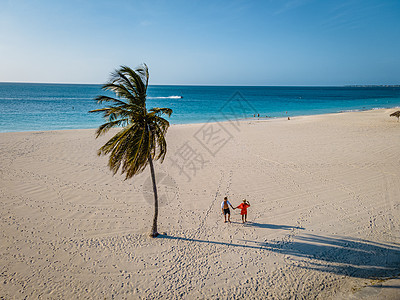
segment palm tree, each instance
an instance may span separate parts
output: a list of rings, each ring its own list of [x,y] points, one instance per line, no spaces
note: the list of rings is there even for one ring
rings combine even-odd
[[[144,64],[133,70],[126,66],[122,66],[112,74],[110,80],[102,86],[103,90],[115,92],[116,98],[105,96],[99,96],[94,99],[99,103],[108,103],[107,107],[99,109],[91,110],[90,113],[102,113],[107,122],[99,127],[96,132],[96,138],[104,134],[114,127],[124,127],[98,150],[98,155],[109,155],[108,165],[114,176],[121,167],[121,174],[125,173],[126,179],[140,173],[149,165],[150,167],[154,196],[154,216],[152,228],[150,236],[155,237],[158,235],[157,229],[158,209],[158,199],[155,175],[154,171],[153,160],[158,160],[163,161],[166,155],[167,147],[165,136],[170,123],[160,116],[164,114],[171,116],[172,110],[168,108],[152,108],[148,111],[146,107],[146,102],[149,74],[147,66],[148,65]]]

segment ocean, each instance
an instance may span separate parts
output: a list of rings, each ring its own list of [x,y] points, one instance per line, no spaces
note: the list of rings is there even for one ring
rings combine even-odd
[[[400,107],[400,87],[277,87],[245,86],[171,86],[153,85],[148,88],[148,94],[147,107],[167,107],[172,109],[173,113],[169,120],[171,124],[198,123],[212,121],[223,121],[229,119],[251,118],[255,116],[273,118],[332,113],[347,111]],[[25,83],[0,83],[0,132],[31,131],[77,129],[96,128],[105,121],[99,114],[89,114],[87,111],[102,107],[93,100],[95,96],[102,94],[112,95],[101,90],[101,85],[87,84],[47,84]]]

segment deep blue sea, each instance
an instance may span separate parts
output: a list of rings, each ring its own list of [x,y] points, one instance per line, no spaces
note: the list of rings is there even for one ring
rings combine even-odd
[[[161,86],[155,85],[148,88],[148,108],[155,107],[167,107],[173,109],[173,114],[169,120],[173,124],[193,123],[252,117],[256,114],[262,117],[280,117],[332,113],[353,110],[365,110],[377,108],[391,108],[400,106],[400,88],[396,87],[260,87],[238,86]],[[104,121],[100,115],[87,113],[89,110],[100,108],[93,99],[97,95],[108,94],[101,90],[101,85],[74,84],[0,83],[0,132],[73,129],[96,128]]]

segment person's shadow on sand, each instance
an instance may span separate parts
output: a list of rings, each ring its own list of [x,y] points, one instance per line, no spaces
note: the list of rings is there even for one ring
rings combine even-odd
[[[393,243],[383,243],[348,237],[328,237],[309,234],[305,235],[299,235],[295,237],[293,242],[266,242],[244,241],[253,245],[258,245],[270,251],[301,258],[306,258],[310,259],[308,266],[304,268],[354,277],[363,278],[372,278],[396,276],[400,275],[400,247]]]

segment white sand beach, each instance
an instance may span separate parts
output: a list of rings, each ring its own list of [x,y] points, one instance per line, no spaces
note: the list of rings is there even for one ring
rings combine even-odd
[[[129,180],[120,175],[113,176],[107,165],[107,158],[96,156],[97,150],[112,134],[95,140],[94,130],[73,130],[38,132],[0,133],[0,298],[33,299],[244,299],[354,299],[370,295],[374,299],[400,299],[400,286],[395,279],[388,289],[381,280],[400,276],[400,122],[388,116],[394,109],[369,111],[276,119],[183,125],[172,125],[167,134],[168,152],[164,163],[155,163],[160,197],[159,230],[162,235],[153,239],[148,237],[153,217],[152,191],[149,169]],[[220,205],[225,195],[236,206],[245,198],[250,202],[248,224],[241,224],[239,210],[232,211],[232,224],[224,223]]]

